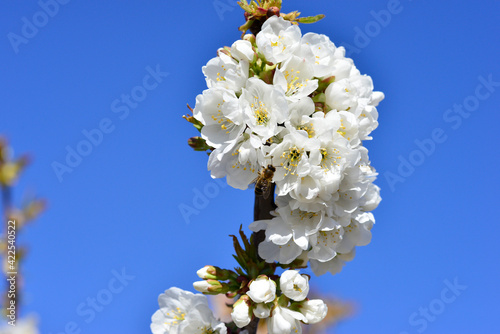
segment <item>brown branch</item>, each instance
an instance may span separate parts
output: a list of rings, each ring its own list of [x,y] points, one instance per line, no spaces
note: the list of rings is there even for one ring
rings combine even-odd
[[[273,211],[277,208],[274,202],[274,185],[272,186],[271,193],[267,199],[262,196],[255,194],[254,213],[254,221],[261,220],[272,219],[271,211]],[[255,317],[245,328],[249,334],[256,334],[257,332],[259,322],[259,318]],[[258,251],[258,245],[265,240],[265,231],[261,229],[261,231],[253,233],[257,251]]]

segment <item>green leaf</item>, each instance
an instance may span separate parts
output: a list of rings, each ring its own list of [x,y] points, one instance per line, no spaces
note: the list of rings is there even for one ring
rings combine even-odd
[[[302,17],[297,19],[297,22],[307,24],[314,23],[319,21],[325,17],[325,15],[323,14],[318,14],[320,15],[306,17]]]
[[[205,139],[204,139],[200,137],[196,136],[188,139],[188,145],[194,149],[196,151],[205,151],[210,150],[213,148],[211,146],[207,145]]]

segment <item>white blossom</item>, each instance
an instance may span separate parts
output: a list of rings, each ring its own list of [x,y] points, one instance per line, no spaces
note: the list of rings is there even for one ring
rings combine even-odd
[[[374,218],[372,213],[359,212],[351,219],[351,223],[347,226],[343,228],[344,232],[342,238],[342,240],[338,246],[337,250],[342,253],[347,253],[351,251],[355,246],[364,246],[368,244],[371,240],[371,233],[370,231],[374,223]]]
[[[266,160],[261,149],[262,142],[258,137],[250,133],[245,132],[235,141],[222,146],[213,151],[209,157],[208,168],[211,172],[212,178],[221,178],[227,176],[227,181],[229,185],[235,188],[245,190],[252,181],[257,177],[261,167],[266,165]]]
[[[242,328],[248,325],[252,319],[250,306],[248,300],[244,298],[240,298],[233,306],[231,317],[233,321],[236,325],[238,328]]]
[[[302,250],[291,238],[288,242],[282,245],[278,245],[270,241],[266,240],[260,243],[258,251],[259,255],[269,263],[273,262],[277,262],[283,264],[289,264],[302,254]]]
[[[355,254],[355,248],[350,253],[342,254],[338,253],[334,258],[329,261],[323,262],[316,260],[310,258],[310,264],[311,268],[315,275],[320,276],[330,272],[330,274],[334,275],[338,273],[342,270],[345,263],[350,261],[354,258]]]
[[[280,288],[285,296],[295,301],[303,301],[307,296],[309,292],[309,276],[299,274],[299,272],[295,270],[287,270],[281,274],[280,279]]]
[[[227,55],[219,51],[219,56],[213,58],[201,69],[205,75],[208,88],[219,87],[225,88],[236,92],[240,92],[242,87],[244,87],[248,78],[249,70],[249,63],[243,60],[239,62]]]
[[[280,17],[274,16],[267,20],[263,25],[260,32],[256,35],[256,42],[260,52],[265,56],[267,60],[274,63],[283,62],[293,55],[300,45],[301,33],[299,26],[294,25]]]
[[[257,303],[259,304],[256,304],[254,309],[253,312],[256,317],[262,319],[267,318],[270,316],[271,310],[266,304],[262,303]]]
[[[284,136],[283,141],[274,147],[270,153],[272,157],[273,163],[276,167],[276,171],[274,176],[274,180],[277,184],[277,195],[282,196],[287,194],[298,186],[298,181],[303,177],[307,176],[311,171],[313,165],[318,165],[321,160],[320,150],[319,152],[320,143],[318,139],[314,138],[309,138],[306,132],[302,131],[292,132]]]
[[[322,300],[316,299],[312,299],[314,300],[309,300],[305,301],[300,304],[300,312],[304,315],[306,319],[308,324],[313,324],[317,323],[321,321],[326,317],[328,310],[327,306]]]
[[[273,301],[276,297],[276,283],[272,280],[265,276],[260,276],[252,281],[249,286],[249,290],[246,294],[256,303],[268,303]]]
[[[239,40],[235,42],[234,42],[232,46],[231,47],[231,55],[240,61],[253,62],[254,58],[256,55],[250,42],[245,40]]]
[[[311,245],[312,247],[308,254],[309,259],[324,262],[332,260],[337,254],[339,248],[344,237],[344,229],[340,224],[334,227],[336,228],[328,229],[330,228],[324,229],[315,234],[311,238]]]
[[[288,105],[286,101],[284,93],[271,85],[267,84],[261,80],[256,78],[250,78],[240,98],[241,104],[244,111],[245,119],[247,126],[255,133],[262,137],[264,142],[269,138],[279,133],[282,129],[278,125],[286,120],[288,116]]]
[[[304,59],[293,55],[276,70],[273,80],[273,84],[278,87],[283,91],[290,102],[296,102],[314,92],[318,87],[318,81],[313,78],[314,74],[312,66]]]
[[[328,76],[331,72],[336,56],[336,47],[327,36],[321,34],[307,33],[302,37],[300,47],[300,54],[308,63],[312,65],[314,76],[319,78]]]
[[[273,309],[271,317],[267,319],[268,332],[271,334],[281,334],[302,333],[301,321],[308,321],[303,314],[299,312],[293,311],[285,307],[278,306]]]
[[[275,261],[284,264],[289,264],[299,256],[303,251],[292,238],[293,232],[284,222],[280,216],[274,219],[257,221],[250,225],[250,229],[255,232],[262,230],[266,230],[266,239],[259,244],[258,252],[260,257],[261,257],[270,263]]]
[[[240,107],[238,99],[233,91],[224,88],[216,87],[211,89],[206,90],[196,98],[196,104],[193,112],[193,116],[204,125],[201,131],[201,134],[208,144],[215,148],[234,141],[242,134],[245,128],[245,124],[243,120],[243,111]]]
[[[208,306],[208,302],[206,296],[200,294],[196,294],[174,287],[172,287],[159,296],[158,300],[160,309],[154,313],[152,317],[151,330],[153,334],[211,334],[215,333],[226,334],[227,330],[224,324],[214,318],[213,314]]]

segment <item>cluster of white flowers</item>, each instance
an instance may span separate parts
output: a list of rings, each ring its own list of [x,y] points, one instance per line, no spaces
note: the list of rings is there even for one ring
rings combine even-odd
[[[206,296],[201,294],[196,294],[174,287],[172,287],[159,296],[158,300],[160,309],[153,314],[152,319],[151,330],[153,334],[227,334],[227,329],[224,323],[216,320],[208,305],[208,301]]]
[[[280,294],[276,287],[277,283],[268,277],[263,275],[250,282],[249,291],[238,300],[233,306],[233,310],[231,316],[237,327],[242,328],[248,325],[254,316],[260,319],[266,319],[269,334],[279,334],[302,333],[301,322],[307,324],[314,324],[324,319],[327,313],[327,306],[323,301],[318,299],[312,300],[306,300],[309,290],[308,276],[299,274],[296,270],[288,270],[283,273],[279,279]]]
[[[311,33],[302,36],[299,27],[275,15],[267,20],[255,39],[249,37],[234,43],[231,48],[223,49],[203,68],[208,88],[197,97],[193,116],[204,125],[200,133],[207,143],[214,148],[209,157],[208,167],[213,178],[226,177],[230,186],[245,190],[258,176],[260,171],[270,165],[275,167],[273,181],[276,185],[276,210],[272,220],[254,222],[251,226],[252,231],[266,230],[266,239],[259,247],[259,253],[266,261],[287,264],[298,258],[308,261],[315,274],[321,275],[329,271],[334,274],[340,271],[344,262],[353,258],[355,246],[363,246],[370,242],[374,217],[370,212],[380,203],[379,188],[373,184],[376,174],[369,161],[367,151],[361,142],[371,139],[370,134],[378,125],[377,105],[384,97],[383,93],[374,91],[370,76],[361,75],[351,59],[345,57],[345,49],[334,45],[327,36]]]

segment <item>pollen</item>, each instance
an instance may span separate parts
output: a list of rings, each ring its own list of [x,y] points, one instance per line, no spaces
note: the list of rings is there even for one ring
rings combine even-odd
[[[341,159],[342,159],[341,152],[336,148],[330,148],[330,151],[326,148],[320,148],[320,151],[322,159],[320,165],[325,172],[329,171],[329,170],[334,168],[335,166],[340,167]]]
[[[256,99],[255,103],[250,104],[252,109],[253,109],[257,125],[267,125],[270,120],[270,116],[267,108],[266,105],[255,96],[254,98]]]
[[[302,157],[304,151],[303,147],[302,149],[295,146],[292,147],[288,149],[290,150],[284,151],[280,157],[286,160],[281,164],[285,170],[286,171],[285,175],[292,174],[290,175],[295,175],[296,169]]]
[[[165,324],[169,325],[173,324],[175,325],[184,320],[185,320],[185,313],[178,307],[175,309],[169,311],[171,312],[167,312],[166,315],[171,318],[171,321],[166,321]]]
[[[314,125],[311,123],[308,124],[300,125],[296,128],[299,130],[303,130],[307,132],[309,138],[315,137],[314,136],[315,134]]]
[[[286,69],[283,73],[287,82],[287,90],[286,95],[289,96],[294,94],[298,92],[301,88],[305,87],[304,83],[303,82],[298,75],[301,71],[297,71],[292,68],[293,69],[287,70]],[[308,81],[307,79],[306,82]]]

